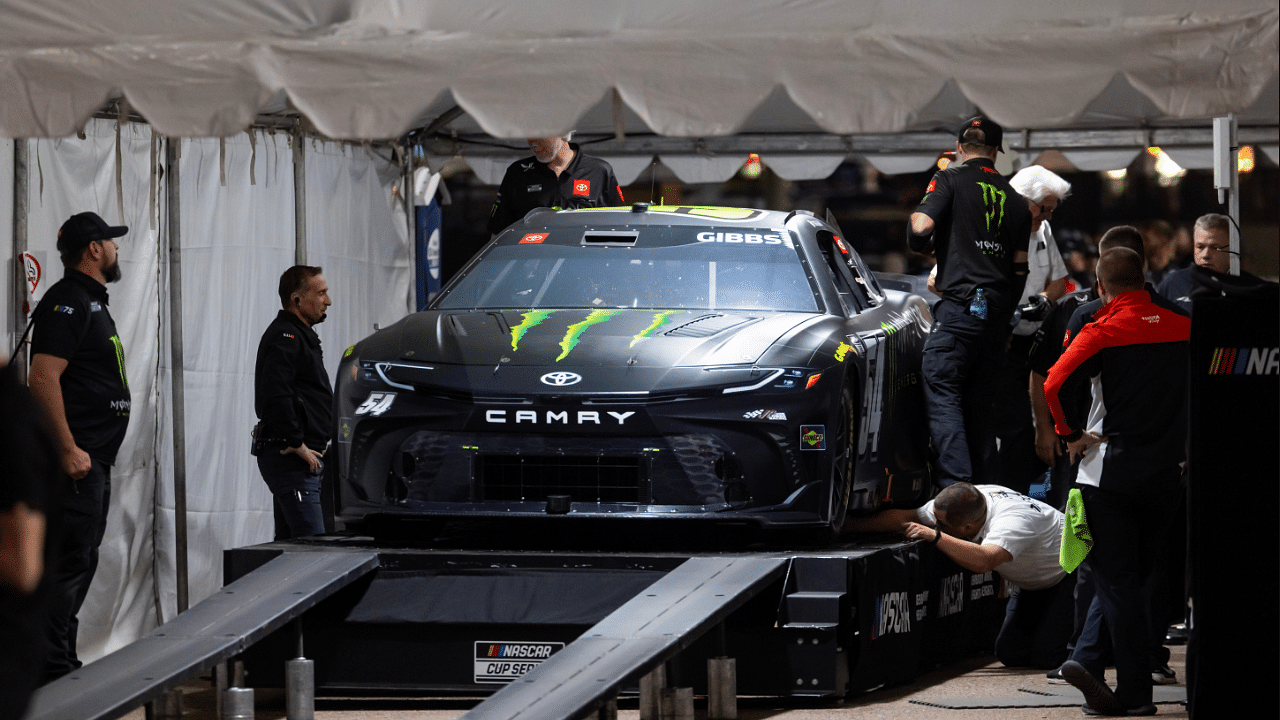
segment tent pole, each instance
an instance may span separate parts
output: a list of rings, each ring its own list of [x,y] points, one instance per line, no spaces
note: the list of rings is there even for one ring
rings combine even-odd
[[[189,608],[188,589],[187,516],[185,444],[185,412],[182,296],[180,197],[179,171],[181,142],[180,138],[166,138],[166,197],[168,240],[171,362],[171,381],[172,385],[174,478],[177,611],[181,613]]]
[[[308,253],[307,241],[306,212],[305,156],[304,149],[305,136],[301,131],[299,126],[293,134],[293,170],[294,192],[295,236],[295,265],[306,265]]]
[[[1240,264],[1241,235],[1240,228],[1239,176],[1238,161],[1239,154],[1238,120],[1236,114],[1232,113],[1227,116],[1230,130],[1230,155],[1228,163],[1230,178],[1230,187],[1228,201],[1228,212],[1233,222],[1234,227],[1229,228],[1229,264],[1229,271],[1231,275],[1239,276],[1241,271]]]
[[[28,162],[29,153],[28,140],[17,137],[14,141],[13,230],[13,243],[14,283],[12,297],[14,302],[12,315],[14,331],[12,335],[13,341],[17,342],[26,326],[27,314],[24,309],[28,293],[27,289],[26,266],[23,255],[28,250],[28,213],[29,191]],[[15,371],[19,382],[25,384],[27,377],[27,349],[24,344],[18,349],[15,361]]]

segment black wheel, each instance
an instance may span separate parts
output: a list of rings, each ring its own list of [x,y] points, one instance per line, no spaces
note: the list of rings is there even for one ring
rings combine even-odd
[[[831,467],[830,492],[828,511],[828,525],[833,538],[839,536],[846,518],[853,480],[855,462],[856,442],[853,436],[856,425],[855,406],[850,388],[846,385],[842,390],[837,414],[835,430],[830,436]]]

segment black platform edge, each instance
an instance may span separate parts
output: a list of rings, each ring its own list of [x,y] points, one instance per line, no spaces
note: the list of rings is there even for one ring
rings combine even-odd
[[[141,639],[37,690],[25,720],[109,720],[119,717],[211,669],[216,664],[230,658],[380,565],[377,552],[284,552],[255,571],[230,584]]]
[[[518,717],[522,720],[560,720],[582,716],[613,696],[624,683],[635,680],[669,659],[786,571],[790,561],[789,557],[738,557],[696,557],[689,559],[584,633],[580,638],[517,681],[505,687],[464,715],[464,720],[502,720]]]
[[[1019,690],[1023,695],[1012,696],[939,698],[923,700],[911,699],[908,703],[953,710],[974,709],[1027,708],[1069,707],[1083,705],[1084,699],[1081,693],[1073,688],[1067,688],[1060,691],[1044,691],[1024,689]],[[1164,704],[1185,703],[1187,698],[1186,688],[1181,686],[1154,686],[1153,691],[1153,704]]]

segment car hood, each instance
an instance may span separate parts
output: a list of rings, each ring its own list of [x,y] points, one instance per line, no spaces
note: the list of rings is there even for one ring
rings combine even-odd
[[[568,371],[606,380],[585,382],[573,391],[654,391],[668,385],[670,368],[747,367],[760,362],[802,364],[814,348],[786,348],[788,337],[824,316],[804,313],[614,309],[543,309],[516,311],[425,311],[414,315],[366,340],[360,360],[404,363],[402,377],[415,376],[432,385],[465,383],[475,390],[499,387],[517,393],[548,389],[537,381],[547,372]],[[441,365],[426,375],[410,372],[415,365]],[[466,381],[456,373],[457,368],[465,368]]]

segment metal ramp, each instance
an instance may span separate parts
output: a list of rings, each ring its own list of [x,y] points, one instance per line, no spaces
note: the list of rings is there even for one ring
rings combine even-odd
[[[107,720],[121,716],[165,692],[172,690],[243,650],[380,565],[377,552],[284,552],[253,572],[233,582],[143,638],[36,691],[25,720]]]
[[[789,562],[787,556],[692,557],[613,612],[569,645],[462,716],[467,720],[560,720],[582,716],[615,695],[622,684],[634,680],[669,659],[785,572]]]

